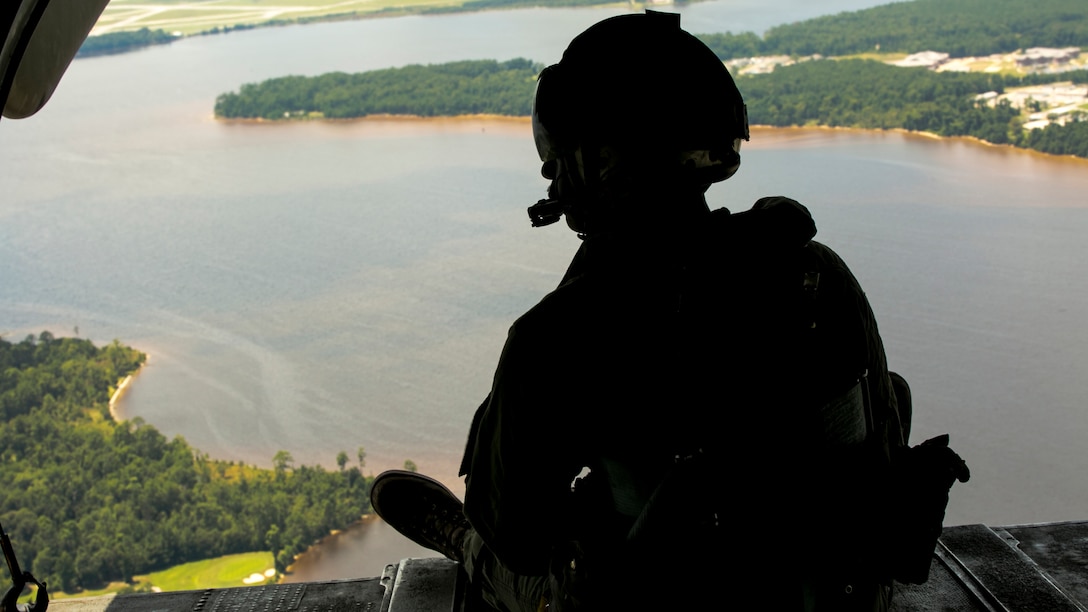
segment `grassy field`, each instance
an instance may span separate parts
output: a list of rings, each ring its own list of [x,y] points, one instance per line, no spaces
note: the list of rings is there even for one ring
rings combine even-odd
[[[161,30],[182,35],[194,34],[220,28],[242,25],[256,25],[276,21],[289,22],[342,15],[348,18],[409,13],[423,8],[461,6],[464,0],[190,0],[110,0],[91,34],[96,35],[112,32],[133,31],[146,27],[152,30]]]
[[[93,597],[133,590],[162,592],[250,586],[256,586],[274,579],[272,554],[268,551],[238,554],[183,564],[158,572],[134,577],[135,585],[113,583],[101,589],[87,590],[72,594],[50,590],[50,599],[81,598]],[[19,599],[20,603],[33,602],[33,594],[29,591]]]
[[[135,576],[136,581],[164,591],[172,591],[251,586],[262,584],[273,577],[265,573],[273,568],[273,558],[271,552],[255,552],[238,554],[183,564],[145,576]],[[262,575],[259,579],[255,574]]]

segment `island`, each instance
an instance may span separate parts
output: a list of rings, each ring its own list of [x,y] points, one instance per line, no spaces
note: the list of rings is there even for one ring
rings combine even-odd
[[[750,32],[699,35],[736,76],[753,125],[909,130],[944,137],[968,137],[992,144],[1026,148],[1050,154],[1088,157],[1088,62],[1079,45],[1088,45],[1088,16],[1077,8],[1079,0],[1040,0],[1028,8],[1016,0],[914,0],[774,27],[762,37]],[[223,93],[214,103],[217,118],[261,120],[345,119],[379,115],[443,116],[470,115],[528,116],[536,77],[543,65],[522,58],[504,62],[481,60],[387,69],[354,74],[332,73],[311,77],[289,76],[241,86],[238,92]]]
[[[502,62],[491,60],[472,60],[433,65],[415,65],[350,74],[337,72],[311,77],[292,76],[270,79],[260,83],[243,85],[238,92],[224,93],[215,100],[215,116],[220,118],[272,120],[291,119],[346,119],[377,115],[405,115],[425,117],[471,115],[526,116],[530,114],[536,77],[544,66],[521,58]]]

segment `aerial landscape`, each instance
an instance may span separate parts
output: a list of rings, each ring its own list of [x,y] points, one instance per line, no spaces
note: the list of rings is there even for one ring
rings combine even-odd
[[[1084,22],[1065,19],[1076,11],[1075,3],[1052,0],[1026,10],[1022,2],[991,3],[984,12],[968,1],[946,5],[915,1],[857,13],[844,17],[828,17],[771,28],[762,38],[754,33],[707,33],[703,38],[737,75],[759,76],[744,84],[760,104],[749,106],[753,124],[774,126],[811,125],[911,130],[943,136],[972,136],[993,144],[1012,144],[1055,154],[1087,157],[1084,119],[1088,94],[1088,59],[1075,44],[1086,36]],[[225,93],[216,102],[216,115],[225,118],[345,118],[384,114],[436,116],[480,114],[528,116],[534,69],[531,57],[519,66],[478,64],[465,74],[466,66],[411,67],[345,80],[345,75],[324,75],[336,84],[297,79],[248,84],[240,93]],[[96,30],[109,35],[92,38],[97,44],[116,38],[137,45],[171,41],[186,34],[221,33],[225,27],[268,27],[306,20],[358,18],[413,12],[477,10],[488,3],[452,3],[356,4],[348,3],[239,10],[213,4],[190,8],[112,3]],[[479,80],[485,73],[491,85],[470,99],[452,100],[442,94],[469,78]],[[449,71],[450,82],[423,82]],[[989,78],[970,77],[963,73],[981,73]],[[862,82],[868,93],[853,91]],[[576,5],[606,4],[587,0]],[[129,40],[134,28],[141,38]],[[920,70],[892,70],[890,66]],[[232,18],[232,26],[219,25]]]
[[[537,75],[563,50],[559,41],[604,16],[647,9],[681,12],[696,25],[724,23],[724,2],[535,2],[531,0],[281,0],[223,1],[111,0],[44,116],[0,125],[0,162],[15,170],[0,178],[0,189],[15,196],[0,206],[0,248],[9,292],[0,302],[0,518],[24,564],[59,596],[194,589],[281,581],[328,535],[360,527],[373,474],[391,468],[433,472],[453,488],[468,419],[487,389],[507,325],[560,279],[575,237],[528,233],[523,209],[543,192],[528,122]],[[1001,473],[1031,463],[1016,479],[964,491],[948,515],[953,522],[1020,522],[1083,519],[1084,463],[1073,442],[1088,432],[1081,408],[1088,290],[1078,285],[1088,154],[1088,19],[1081,0],[916,0],[894,3],[845,0],[797,19],[788,1],[746,29],[693,29],[735,76],[754,127],[747,178],[730,179],[740,200],[769,191],[808,190],[822,238],[843,245],[872,295],[890,351],[918,389],[921,434],[951,433]],[[1027,460],[1039,448],[1065,448],[1062,458]],[[1022,405],[1039,388],[1045,408]],[[809,174],[769,173],[808,165]]]

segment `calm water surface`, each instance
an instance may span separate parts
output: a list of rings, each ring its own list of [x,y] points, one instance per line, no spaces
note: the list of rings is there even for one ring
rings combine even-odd
[[[116,337],[151,354],[151,361],[120,407],[125,416],[136,416],[216,457],[268,466],[276,450],[289,450],[298,462],[333,466],[337,452],[367,447],[367,472],[400,466],[407,458],[459,490],[455,473],[468,420],[486,390],[509,323],[556,284],[578,240],[560,227],[532,230],[523,210],[545,190],[525,121],[368,121],[279,125],[231,124],[211,120],[215,95],[268,77],[488,57],[555,61],[571,36],[616,10],[509,11],[429,18],[416,17],[269,29],[182,41],[165,48],[75,62],[50,105],[31,120],[0,124],[0,332],[15,338],[45,329],[106,342]],[[996,524],[1081,519],[1088,504],[1087,325],[1086,247],[1088,164],[962,142],[827,130],[756,130],[738,176],[710,191],[711,204],[739,210],[765,194],[793,195],[811,207],[823,240],[842,254],[866,288],[881,325],[891,364],[913,383],[916,405],[914,442],[946,431],[973,468],[974,480],[954,490],[947,522]],[[386,529],[350,531],[324,549],[310,579],[372,574],[411,551]],[[693,31],[757,30],[826,11],[798,3],[705,2],[684,8],[684,24]],[[841,2],[834,9],[854,9],[877,2]]]

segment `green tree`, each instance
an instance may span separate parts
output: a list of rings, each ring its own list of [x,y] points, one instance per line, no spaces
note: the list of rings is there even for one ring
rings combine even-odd
[[[369,483],[356,468],[330,472],[320,467],[296,466],[288,450],[273,458],[280,470],[267,470],[212,459],[189,446],[182,438],[167,439],[151,425],[138,420],[118,424],[107,418],[110,388],[137,368],[145,356],[116,342],[100,348],[79,338],[57,338],[47,333],[14,344],[0,338],[0,482],[6,483],[0,495],[0,521],[13,539],[25,569],[70,593],[184,562],[239,552],[271,550],[280,570],[313,540],[355,521],[368,510],[367,489]]]
[[[285,450],[280,450],[273,456],[273,465],[276,472],[284,472],[293,468],[294,459],[291,453]]]

